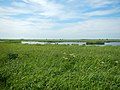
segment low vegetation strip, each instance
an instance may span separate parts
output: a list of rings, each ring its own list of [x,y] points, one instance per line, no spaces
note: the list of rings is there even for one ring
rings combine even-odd
[[[67,39],[69,40],[65,39],[0,39],[0,43],[21,43],[21,41],[26,41],[30,42],[28,41],[37,42],[82,42],[95,43],[99,43],[112,42],[120,42],[120,39]]]
[[[12,44],[7,44],[4,43],[0,44],[0,86],[1,90],[120,90],[120,46],[105,46],[101,47],[97,46],[88,46],[68,45],[32,45]]]

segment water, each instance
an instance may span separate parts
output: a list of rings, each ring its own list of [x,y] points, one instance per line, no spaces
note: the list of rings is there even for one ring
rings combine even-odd
[[[58,42],[58,44],[62,44],[69,45],[85,45],[87,43],[85,42]]]
[[[29,42],[31,41],[27,42],[22,41],[21,43],[24,44],[43,44],[41,45],[48,44],[56,44],[63,45],[61,44],[66,45],[74,45],[72,44],[76,45],[74,44],[81,45],[85,45],[87,43],[85,42]]]
[[[108,45],[116,46],[120,46],[120,42],[107,42],[106,41],[105,46]]]
[[[40,42],[26,41],[27,42],[23,41],[20,43],[25,44],[39,44],[43,45],[48,44],[52,44],[65,45],[89,45],[85,42]],[[106,43],[98,44],[100,43],[96,44],[91,44],[90,46],[94,45],[95,46],[120,46],[120,42],[104,42]]]

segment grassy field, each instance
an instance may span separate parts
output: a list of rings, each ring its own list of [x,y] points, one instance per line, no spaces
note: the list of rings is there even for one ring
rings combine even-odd
[[[95,46],[88,46],[68,45],[32,45],[12,44],[0,44],[0,86],[1,90],[120,90],[120,46],[101,46],[103,47]]]

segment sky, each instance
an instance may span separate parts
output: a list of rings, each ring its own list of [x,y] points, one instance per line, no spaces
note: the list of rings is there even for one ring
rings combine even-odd
[[[120,39],[120,0],[0,0],[0,39]]]

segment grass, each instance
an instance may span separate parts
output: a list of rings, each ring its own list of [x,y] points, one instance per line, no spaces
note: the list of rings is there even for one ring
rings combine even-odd
[[[105,46],[101,47],[97,46],[88,46],[68,45],[32,45],[12,44],[6,44],[2,43],[4,44],[0,44],[0,86],[1,90],[120,90],[120,46]]]

